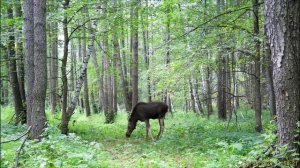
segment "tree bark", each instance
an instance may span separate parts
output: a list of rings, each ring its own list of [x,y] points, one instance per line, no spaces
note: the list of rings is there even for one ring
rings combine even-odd
[[[21,96],[22,100],[23,106],[26,104],[25,85],[25,79],[24,60],[23,46],[22,33],[22,26],[18,26],[15,30],[16,44],[16,57],[19,59],[17,67],[18,71],[18,79],[20,91]],[[15,15],[17,18],[21,18],[22,16],[22,11],[21,2],[22,1],[18,0],[16,4],[15,11]],[[25,115],[25,123],[26,121],[26,113]],[[26,111],[25,107],[23,111]]]
[[[14,106],[16,116],[15,125],[18,125],[19,123],[24,124],[26,121],[23,105],[21,97],[17,72],[16,58],[15,47],[14,27],[14,24],[12,24],[9,26],[8,35],[9,33],[8,40],[8,45],[7,45],[9,61],[9,69],[10,79],[10,83],[12,90],[13,94]],[[9,19],[13,19],[13,11],[12,6],[10,3],[7,9],[8,20]]]
[[[68,32],[68,20],[66,11],[69,7],[69,0],[65,0],[63,4],[64,13],[63,26],[64,42],[63,55],[61,69],[62,87],[62,119],[61,128],[62,134],[68,134],[68,123],[70,119],[71,116],[70,115],[67,111],[68,85],[68,81],[66,71],[67,64],[68,50],[69,39]]]
[[[92,109],[95,114],[98,114],[99,113],[98,108],[96,104],[93,89],[90,93],[91,97]]]
[[[90,109],[89,96],[88,82],[87,75],[88,71],[86,69],[86,73],[84,79],[84,88],[83,92],[84,98],[84,104],[86,115],[87,117],[91,115]],[[86,45],[86,30],[84,26],[83,29],[83,41],[82,48],[83,58],[85,58],[87,54]],[[86,15],[88,11],[87,10],[87,6],[85,6],[83,10],[83,14]],[[84,18],[86,18],[85,16]]]
[[[134,107],[137,103],[139,98],[138,95],[138,21],[137,23],[138,18],[138,14],[139,6],[140,2],[137,0],[133,0],[132,7],[133,7],[131,15],[131,30],[132,48],[132,57],[131,70],[132,96],[132,107]]]
[[[261,104],[260,77],[260,42],[258,38],[259,32],[259,12],[258,14],[259,9],[258,0],[252,0],[253,10],[253,15],[254,35],[255,50],[254,65],[254,69],[255,73],[254,82],[254,104],[255,114],[256,124],[255,129],[257,132],[261,132],[263,128],[262,129],[261,112]]]
[[[224,56],[221,55],[221,52],[219,55],[218,65],[217,84],[217,91],[218,89],[217,98],[218,116],[218,118],[222,120],[226,120],[227,117],[226,112],[226,103],[225,98],[226,92],[225,94],[226,84],[225,78],[226,80],[226,71],[224,66],[226,62]]]
[[[268,40],[266,40],[265,42],[266,48],[265,46],[265,51],[266,67],[266,72],[267,86],[269,102],[270,111],[270,115],[271,119],[275,119],[276,113],[276,106],[275,95],[273,79],[273,69],[271,57],[271,52],[270,45]],[[265,33],[267,37],[266,31],[267,33],[267,28],[265,23],[264,27]]]
[[[102,110],[102,109],[104,105],[103,87],[103,73],[100,73],[100,69],[97,61],[96,53],[94,45],[93,46],[91,55],[92,59],[92,62],[95,68],[97,79],[97,81],[99,89],[99,96],[98,109],[101,110]]]
[[[206,68],[206,77],[205,81],[206,85],[206,96],[207,108],[208,118],[213,112],[212,106],[211,85],[211,71],[209,65]]]
[[[32,125],[31,121],[32,111],[32,92],[35,78],[34,67],[34,22],[33,7],[34,5],[33,0],[24,0],[24,25],[25,45],[25,73],[27,89],[26,105],[27,109],[27,117],[26,115],[27,121],[27,125],[30,126]]]
[[[148,73],[147,74],[147,94],[148,102],[151,102],[152,100],[151,94],[151,90],[150,75],[148,71],[149,70],[150,62],[149,44],[148,39],[149,39],[148,22],[148,0],[146,0],[145,3],[145,12],[144,16],[141,16],[143,26],[143,33],[142,31],[143,37],[143,44],[144,58],[146,69]],[[145,21],[143,18],[145,15]]]
[[[226,63],[225,67],[226,71],[226,90],[225,88],[226,96],[226,106],[227,114],[229,114],[231,118],[232,116],[232,101],[231,84],[231,72],[232,70],[230,66],[231,65],[233,64],[231,63],[230,62],[229,54],[227,54],[226,59]],[[233,58],[234,53],[232,52],[231,54]]]
[[[202,115],[204,114],[201,102],[200,101],[198,90],[198,79],[197,81],[196,77],[191,77],[192,86],[192,90],[195,104],[197,114]]]
[[[112,123],[114,122],[113,103],[113,88],[111,68],[111,62],[109,54],[109,48],[108,37],[108,33],[105,32],[103,35],[103,43],[102,41],[103,47],[103,58],[104,78],[104,92],[106,108],[105,109],[105,122],[108,123]],[[103,3],[103,17],[106,18],[107,18],[107,11],[108,1],[105,0]],[[104,30],[107,31],[108,31],[108,22],[106,19],[103,23]]]
[[[67,67],[68,48],[69,41],[68,28],[68,19],[66,11],[69,7],[69,0],[65,0],[63,4],[64,13],[63,26],[64,42],[63,55],[61,69],[62,87],[62,120],[64,121],[68,120],[67,111],[68,93],[68,82],[66,69]]]
[[[114,23],[113,43],[114,53],[114,57],[116,64],[116,68],[118,69],[119,73],[118,73],[120,77],[121,86],[123,95],[123,99],[126,111],[130,112],[129,111],[131,110],[130,106],[130,102],[127,95],[128,95],[128,88],[126,80],[124,74],[122,66],[121,58],[120,53],[120,47],[117,35],[117,28],[118,30],[117,24],[118,24],[116,20]],[[114,0],[114,5],[116,8],[116,0]]]
[[[40,139],[46,125],[47,119],[46,120],[45,109],[46,92],[47,86],[47,55],[46,32],[46,0],[34,0],[34,58],[34,68],[35,76],[34,85],[32,93],[33,98],[32,103],[32,110],[31,123],[32,121],[30,136],[35,139]]]
[[[265,0],[265,12],[267,32],[270,45],[273,67],[273,77],[276,100],[276,111],[278,118],[278,137],[281,145],[287,144],[291,148],[298,150],[300,153],[300,148],[295,135],[297,135],[297,123],[300,119],[300,1],[291,1],[285,0],[279,1]]]
[[[196,113],[196,109],[194,96],[193,91],[193,86],[191,78],[189,78],[189,82],[188,80],[189,84],[190,88],[189,86],[190,90],[190,103],[189,103],[191,108],[194,113]]]
[[[226,111],[227,111],[226,102],[226,70],[225,66],[226,62],[225,55],[219,51],[218,52],[218,58],[217,62],[218,66],[217,77],[217,92],[218,90],[217,97],[218,116],[218,118],[222,120],[226,120],[227,116]],[[225,7],[225,1],[223,0],[217,0],[217,13],[220,13],[224,11]],[[222,48],[220,44],[222,43],[222,38],[220,35],[220,40],[218,45]]]
[[[88,51],[86,55],[87,56],[83,58],[83,64],[80,71],[80,74],[77,80],[73,98],[72,97],[71,102],[67,109],[67,112],[62,120],[61,124],[61,128],[62,134],[68,134],[69,130],[68,126],[70,119],[74,112],[80,93],[81,88],[83,84],[86,73],[88,62],[91,54],[94,47],[95,34],[94,29],[92,26],[91,20],[90,19],[88,15],[87,16],[89,20],[90,20],[88,24],[89,30],[89,35],[90,43],[88,46]]]
[[[58,102],[60,102],[57,99],[58,95],[57,91],[58,75],[58,36],[57,32],[58,26],[57,22],[51,24],[52,29],[55,29],[53,30],[52,31],[52,35],[51,54],[51,63],[50,72],[51,70],[50,77],[50,85],[51,91],[50,89],[51,97],[51,109],[52,113],[55,113],[57,109]]]

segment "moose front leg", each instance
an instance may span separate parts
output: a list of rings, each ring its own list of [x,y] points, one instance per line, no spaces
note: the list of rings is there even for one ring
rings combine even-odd
[[[148,133],[150,132],[151,139],[154,140],[152,133],[152,131],[150,125],[149,120],[145,120],[146,126],[146,137],[148,140]]]
[[[164,131],[164,118],[160,118],[159,120],[160,130],[158,136],[157,134],[157,139],[160,139]]]

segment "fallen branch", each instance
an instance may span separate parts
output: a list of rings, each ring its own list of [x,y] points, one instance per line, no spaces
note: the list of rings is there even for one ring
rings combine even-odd
[[[30,132],[31,128],[31,125],[26,132],[22,135],[19,137],[15,139],[10,140],[1,142],[1,144],[8,143],[14,141],[16,141],[20,139]]]
[[[26,133],[27,135],[26,139],[25,137],[21,145],[17,151],[16,151],[15,166],[17,168],[19,163],[19,159],[20,153],[23,148],[25,143],[29,136],[28,132],[29,133],[31,129],[31,126],[30,126],[27,131]]]

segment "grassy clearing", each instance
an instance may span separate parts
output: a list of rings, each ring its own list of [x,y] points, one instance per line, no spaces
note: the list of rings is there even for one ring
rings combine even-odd
[[[203,117],[190,113],[187,114],[179,112],[175,113],[173,117],[168,115],[165,121],[165,131],[161,140],[155,141],[145,139],[146,132],[144,123],[139,122],[136,129],[130,138],[125,138],[125,134],[127,125],[127,113],[119,113],[114,124],[104,124],[104,114],[95,114],[88,118],[83,114],[76,113],[72,118],[70,125],[71,132],[70,136],[60,135],[58,127],[60,119],[60,115],[54,115],[47,113],[50,124],[50,126],[45,133],[49,136],[40,143],[33,141],[28,141],[25,147],[21,159],[21,167],[38,167],[42,166],[49,167],[153,167],[238,167],[252,160],[255,156],[249,156],[253,151],[255,146],[264,143],[264,138],[259,134],[255,133],[254,128],[254,112],[249,110],[246,114],[245,110],[242,118],[239,112],[238,123],[238,127],[234,122],[230,124],[229,128],[225,130],[226,122],[222,122],[213,117],[209,120]],[[16,127],[6,123],[12,111],[8,108],[4,108],[1,115],[1,131],[1,141],[6,140],[16,137],[26,130],[24,127]],[[21,142],[14,142],[2,145],[1,154],[1,165],[8,167],[14,163],[15,151]],[[159,129],[159,125],[157,120],[151,120],[151,124],[154,135],[158,133]],[[268,113],[265,112],[264,128],[272,126],[267,120]],[[3,113],[8,116],[2,116]]]

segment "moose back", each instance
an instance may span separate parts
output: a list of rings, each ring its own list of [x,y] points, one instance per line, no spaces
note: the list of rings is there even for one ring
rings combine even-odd
[[[126,135],[126,137],[130,137],[130,136],[135,128],[138,121],[145,122],[146,126],[146,136],[148,139],[148,134],[150,131],[150,135],[152,139],[154,139],[152,133],[151,127],[150,126],[149,119],[157,119],[159,120],[160,130],[158,136],[157,134],[157,139],[161,138],[162,134],[164,130],[164,122],[165,114],[167,113],[168,109],[168,105],[162,102],[149,102],[151,103],[138,102],[134,107],[128,121],[128,125]]]

